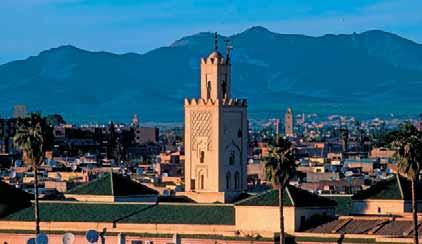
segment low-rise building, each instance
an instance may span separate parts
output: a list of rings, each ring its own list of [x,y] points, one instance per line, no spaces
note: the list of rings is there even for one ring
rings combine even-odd
[[[370,157],[373,158],[393,158],[396,152],[395,150],[387,149],[389,148],[380,147],[378,148],[373,148],[370,153]]]
[[[241,201],[235,204],[236,214],[236,229],[240,230],[243,235],[260,235],[269,236],[279,231],[280,221],[280,216],[278,190],[270,190],[264,193],[254,196]],[[300,230],[304,227],[311,218],[315,216],[330,217],[335,217],[335,210],[336,202],[290,185],[285,188],[283,201],[285,206],[283,207],[285,231],[288,233],[293,233]]]
[[[306,175],[306,181],[309,182],[315,182],[331,180],[339,180],[340,178],[340,177],[339,173],[327,172],[323,173],[313,172],[307,172]]]
[[[158,142],[159,134],[159,129],[154,127],[138,127],[140,128],[135,128],[135,142],[138,144],[157,143]]]
[[[380,181],[367,189],[359,192],[352,197],[353,201],[353,213],[363,215],[396,215],[403,216],[411,214],[411,184],[409,180],[401,176],[395,175],[386,180]],[[419,212],[422,212],[422,198],[421,194],[417,194],[417,200]],[[422,192],[422,186],[419,182],[417,186],[416,192]]]

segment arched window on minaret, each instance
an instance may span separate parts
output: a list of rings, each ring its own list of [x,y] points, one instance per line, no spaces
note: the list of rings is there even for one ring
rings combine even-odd
[[[205,189],[205,181],[204,176],[202,173],[200,176],[200,188],[201,190]]]
[[[204,163],[205,159],[205,153],[206,152],[202,151],[200,153],[200,163]]]
[[[240,176],[239,172],[236,172],[234,177],[235,185],[235,189],[239,189],[240,187]]]
[[[211,81],[208,81],[207,84],[207,99],[210,99],[211,97]]]
[[[226,177],[226,189],[230,189],[231,187],[231,173],[229,172],[227,172]]]
[[[223,80],[221,85],[222,87],[222,95],[223,99],[227,99],[227,82],[224,80]]]
[[[229,160],[229,164],[232,165],[235,163],[235,152],[233,149],[230,153]]]

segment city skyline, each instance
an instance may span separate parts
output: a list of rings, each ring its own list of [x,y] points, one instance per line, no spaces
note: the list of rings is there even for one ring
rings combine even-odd
[[[422,39],[422,32],[417,28],[422,18],[412,0],[357,0],[352,3],[317,0],[309,2],[287,1],[158,0],[153,3],[137,0],[27,0],[18,5],[13,0],[4,0],[0,6],[0,23],[7,23],[5,38],[0,40],[0,52],[3,58],[17,57],[41,49],[45,51],[26,59],[0,65],[0,203],[0,244],[52,243],[75,244],[84,243],[183,244],[366,243],[419,243],[422,229],[422,115],[422,45],[412,40]]]

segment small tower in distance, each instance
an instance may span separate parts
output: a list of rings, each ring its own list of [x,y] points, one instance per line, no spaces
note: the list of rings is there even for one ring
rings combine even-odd
[[[139,120],[137,114],[134,114],[133,118],[132,119],[132,124],[131,124],[133,128],[139,128]]]
[[[285,119],[284,117],[285,125],[285,136],[288,137],[293,137],[294,135],[294,131],[293,116],[293,112],[290,106],[285,114]]]
[[[20,104],[13,106],[13,112],[12,117],[15,118],[24,118],[28,115],[27,108],[25,105]]]

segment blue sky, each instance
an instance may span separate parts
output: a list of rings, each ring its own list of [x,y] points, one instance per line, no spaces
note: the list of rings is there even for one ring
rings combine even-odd
[[[118,53],[132,52],[143,53],[154,48],[168,45],[181,37],[203,31],[217,31],[222,34],[229,35],[240,32],[252,26],[260,25],[278,33],[296,33],[312,35],[320,35],[328,33],[345,33],[360,32],[372,29],[380,29],[398,34],[422,44],[422,0],[247,0],[153,0],[149,1],[139,0],[0,0],[0,64],[17,59],[22,59],[32,55],[37,55],[40,51],[66,44],[71,44],[84,49],[108,51]]]

